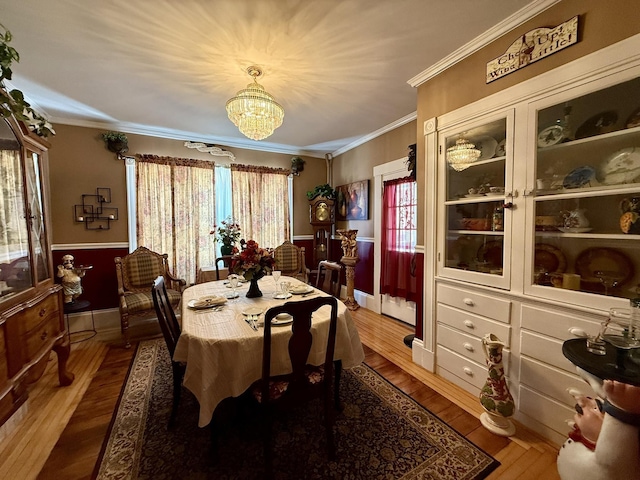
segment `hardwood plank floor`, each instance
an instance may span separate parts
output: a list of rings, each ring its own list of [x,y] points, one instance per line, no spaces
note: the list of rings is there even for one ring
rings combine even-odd
[[[76,374],[76,381],[69,387],[59,387],[57,383],[57,363],[53,355],[42,379],[34,387],[30,394],[29,411],[19,423],[19,427],[0,441],[0,478],[77,480],[90,479],[135,349],[123,349],[118,340],[96,338],[73,345],[68,367]],[[402,323],[361,308],[352,313],[365,348],[365,362],[402,390],[449,424],[467,438],[499,460],[503,464],[487,478],[495,480],[536,478],[559,479],[556,469],[557,447],[519,425],[516,436],[509,439],[493,435],[482,427],[478,418],[482,410],[476,398],[456,386],[413,363],[410,349],[403,342],[403,338],[413,330]]]

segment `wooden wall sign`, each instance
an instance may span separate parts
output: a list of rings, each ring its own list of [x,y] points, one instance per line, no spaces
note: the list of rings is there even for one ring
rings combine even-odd
[[[536,28],[526,33],[513,42],[503,54],[487,63],[486,78],[487,84],[532,63],[555,53],[578,42],[578,15],[554,28]]]

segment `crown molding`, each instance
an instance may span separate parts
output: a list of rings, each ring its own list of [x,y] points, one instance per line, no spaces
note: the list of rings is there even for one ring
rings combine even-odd
[[[519,10],[447,56],[427,69],[407,81],[408,84],[415,88],[452,66],[463,60],[490,43],[536,16],[540,13],[560,2],[562,0],[535,0]]]
[[[129,242],[112,242],[110,243],[88,243],[66,244],[55,244],[51,246],[52,251],[71,250],[91,250],[112,249],[116,249],[129,248]]]

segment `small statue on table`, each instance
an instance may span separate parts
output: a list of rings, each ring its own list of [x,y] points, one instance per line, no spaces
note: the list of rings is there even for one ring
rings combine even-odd
[[[67,254],[62,257],[62,264],[57,267],[58,271],[57,275],[60,279],[63,287],[64,301],[65,304],[72,304],[83,291],[81,284],[81,278],[85,276],[87,270],[93,267],[80,266],[79,268],[74,267],[74,256]]]

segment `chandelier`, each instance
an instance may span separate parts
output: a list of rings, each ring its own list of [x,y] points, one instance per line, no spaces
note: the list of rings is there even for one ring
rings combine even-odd
[[[253,83],[248,84],[246,88],[239,91],[234,97],[227,101],[226,108],[229,118],[246,137],[255,140],[261,140],[270,136],[283,122],[284,112],[282,106],[275,101],[272,95],[265,91],[264,87],[256,82],[256,78],[262,75],[261,67],[251,66],[247,68],[247,72],[253,79]]]
[[[459,138],[454,146],[449,147],[446,152],[446,159],[453,169],[457,171],[461,171],[467,168],[480,157],[481,151],[475,148],[475,145],[463,138]]]

